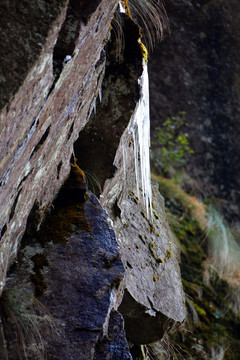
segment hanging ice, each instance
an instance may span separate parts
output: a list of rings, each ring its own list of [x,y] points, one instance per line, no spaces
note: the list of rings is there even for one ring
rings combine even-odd
[[[96,116],[96,98],[94,98],[93,105],[94,113]]]
[[[141,182],[142,194],[147,215],[152,219],[152,193],[151,186],[150,163],[150,156],[149,152],[150,146],[150,122],[149,99],[149,90],[148,69],[144,54],[143,55],[143,73],[139,80],[139,85],[140,85],[142,94],[134,114],[130,122],[131,126],[131,130],[134,142],[135,171],[137,194],[140,199],[140,189],[139,179]],[[126,179],[126,145],[123,145],[123,162],[124,176]],[[120,13],[126,13],[126,10],[120,0],[119,2],[119,9]],[[143,45],[141,48],[146,49]],[[141,42],[140,37],[138,42]],[[140,165],[139,162],[139,156],[140,158]]]
[[[150,122],[149,99],[149,89],[148,70],[147,65],[148,64],[144,63],[142,76],[140,77],[139,82],[141,89],[142,94],[136,109],[134,116],[134,120],[132,128],[132,133],[134,141],[135,161],[135,166],[136,184],[138,197],[140,197],[139,192],[139,178],[141,181],[141,185],[146,211],[148,217],[150,211],[150,216],[152,219],[152,194],[151,187],[150,164],[150,158],[149,154],[150,144]],[[140,158],[140,166],[139,163],[139,156]]]
[[[102,88],[100,85],[99,90],[99,100],[101,104],[102,101]]]
[[[120,13],[125,13],[125,10],[122,4],[122,1],[119,1],[119,9]]]

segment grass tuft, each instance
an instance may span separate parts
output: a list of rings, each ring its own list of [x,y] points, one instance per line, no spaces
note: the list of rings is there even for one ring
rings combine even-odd
[[[0,299],[1,310],[1,314],[4,332],[5,337],[10,348],[13,346],[17,349],[19,360],[27,360],[33,353],[36,360],[44,360],[46,357],[43,338],[41,334],[41,329],[44,322],[44,334],[48,331],[50,337],[53,334],[54,322],[47,308],[37,299],[32,295],[18,289],[5,289]]]
[[[149,49],[153,49],[156,42],[163,39],[164,28],[168,28],[168,20],[166,12],[162,2],[155,0],[128,0],[128,4],[130,11],[131,15],[136,22],[143,28],[143,35],[144,41],[148,46]]]

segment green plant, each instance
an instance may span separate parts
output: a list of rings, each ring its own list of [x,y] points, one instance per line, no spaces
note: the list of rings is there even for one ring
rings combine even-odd
[[[160,159],[157,160],[163,172],[163,173],[167,173],[170,166],[174,168],[180,167],[185,164],[190,155],[194,153],[194,150],[191,148],[188,137],[188,133],[181,131],[184,124],[184,118],[187,112],[181,111],[178,115],[171,117],[170,115],[163,124],[163,126],[157,128],[156,137],[157,140],[152,145],[160,147],[161,152]]]

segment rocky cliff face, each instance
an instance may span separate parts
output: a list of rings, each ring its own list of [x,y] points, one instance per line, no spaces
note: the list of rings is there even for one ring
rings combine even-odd
[[[0,202],[1,224],[1,269],[0,273],[2,326],[0,336],[1,358],[6,359],[81,359],[136,359],[142,345],[161,339],[172,325],[184,321],[185,313],[184,300],[178,265],[178,250],[166,220],[163,201],[157,190],[153,188],[152,212],[145,208],[143,190],[140,184],[141,174],[136,175],[139,159],[133,126],[138,103],[144,96],[140,78],[143,71],[139,29],[129,16],[118,12],[116,1],[70,1],[53,2],[1,2],[1,31],[10,35],[4,40],[1,81],[3,85],[1,95],[1,185]],[[100,201],[87,187],[87,173],[89,186],[100,197]],[[122,35],[125,42],[118,42]],[[132,346],[131,352],[126,337]]]
[[[237,223],[239,219],[239,163],[238,159],[239,149],[239,60],[239,2],[234,0],[226,2],[222,1],[180,1],[170,0],[166,5],[170,26],[170,33],[160,45],[152,57],[150,65],[152,108],[151,107],[153,136],[155,127],[163,123],[168,116],[175,116],[182,111],[186,111],[185,122],[185,131],[189,133],[192,146],[195,152],[186,168],[187,172],[197,181],[197,185],[192,190],[202,197],[215,199],[215,204],[228,218],[229,222]]]

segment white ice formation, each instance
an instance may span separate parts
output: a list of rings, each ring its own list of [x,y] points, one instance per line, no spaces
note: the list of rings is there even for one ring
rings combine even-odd
[[[139,187],[140,189],[139,178],[141,181],[141,185],[144,201],[147,216],[152,218],[152,193],[151,186],[150,163],[150,121],[149,98],[149,88],[148,69],[147,64],[143,64],[143,71],[142,75],[139,80],[139,83],[141,87],[141,97],[137,106],[134,116],[134,120],[132,128],[132,132],[134,141],[135,163],[136,184],[138,197],[139,197]],[[139,156],[140,158],[140,165],[139,162]]]
[[[125,9],[122,4],[122,1],[119,1],[119,12],[121,13],[125,13]]]
[[[143,68],[143,73],[139,79],[139,83],[141,91],[141,96],[134,112],[128,126],[128,133],[130,133],[134,143],[135,172],[136,184],[136,192],[139,199],[143,198],[143,201],[146,212],[148,218],[152,219],[152,191],[151,186],[150,163],[150,122],[149,99],[149,85],[147,64],[144,63]],[[123,141],[122,147],[123,167],[124,175],[126,180],[126,170],[128,146],[128,141]]]

